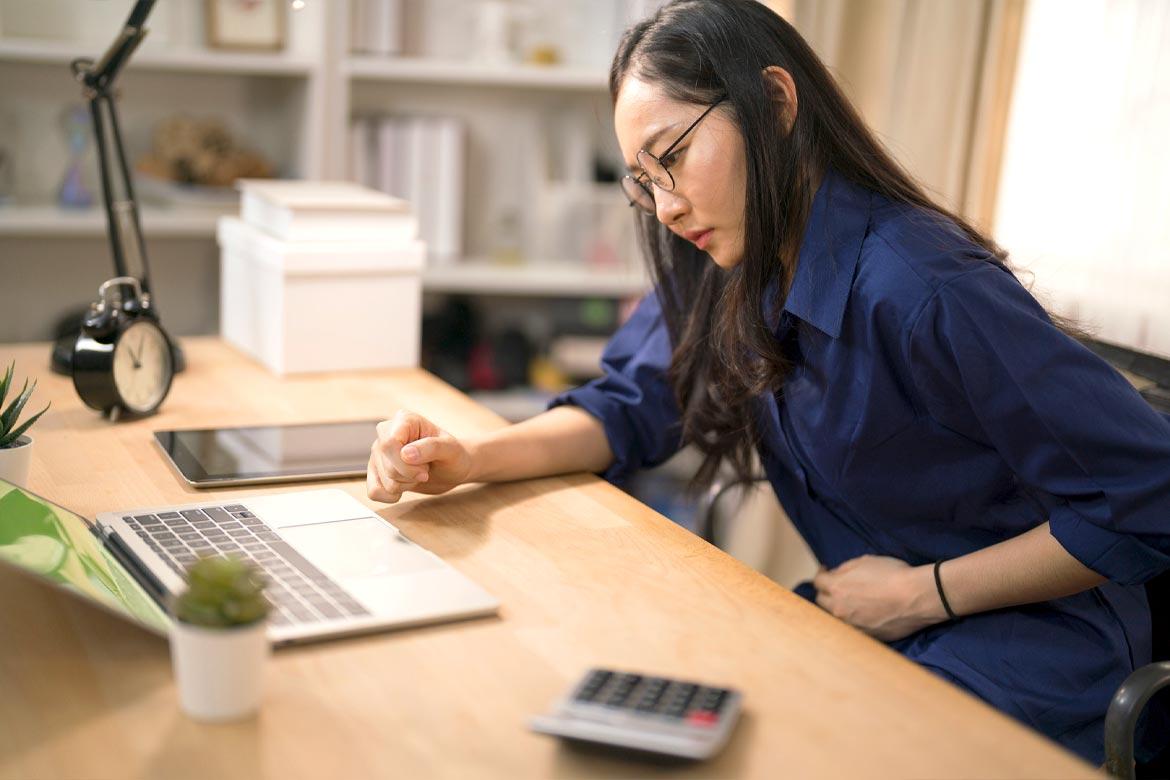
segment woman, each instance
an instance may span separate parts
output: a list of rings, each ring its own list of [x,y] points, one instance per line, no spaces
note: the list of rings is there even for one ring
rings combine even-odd
[[[1132,669],[1150,660],[1150,618],[1141,582],[1170,567],[1170,427],[1119,375],[1062,331],[1005,267],[1004,252],[965,221],[930,200],[876,142],[809,47],[787,23],[753,0],[679,0],[625,33],[609,76],[617,138],[630,172],[622,184],[640,219],[656,286],[605,350],[603,378],[561,396],[547,413],[497,433],[458,441],[426,420],[405,412],[380,425],[368,468],[369,496],[395,502],[405,490],[437,494],[466,481],[513,480],[589,469],[619,483],[638,468],[661,462],[689,442],[706,455],[696,481],[709,482],[721,460],[746,475],[757,455],[784,507],[824,567],[814,581],[815,603],[1093,761],[1101,762],[1103,713],[1114,690]]]

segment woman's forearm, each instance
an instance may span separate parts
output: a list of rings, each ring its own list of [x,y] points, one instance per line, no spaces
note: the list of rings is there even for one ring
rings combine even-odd
[[[1051,534],[1048,522],[1011,539],[943,563],[939,572],[944,591],[953,610],[960,616],[1012,606],[1046,601],[1078,593],[1106,582],[1106,578],[1085,566],[1068,552]],[[930,586],[934,587],[932,570]]]
[[[613,462],[613,455],[602,425],[595,417],[576,407],[561,406],[525,421],[486,435],[466,439],[465,444],[471,456],[472,464],[468,481],[479,482],[516,480],[584,471],[600,472]]]
[[[1048,522],[1023,534],[969,554],[943,562],[939,574],[947,601],[956,615],[963,616],[1012,606],[1047,601],[1077,593],[1104,583],[1106,579],[1077,561],[1051,534]],[[845,562],[831,570],[821,570],[814,579],[818,604],[834,615],[884,641],[895,641],[948,618],[935,581],[933,564],[914,566],[894,557],[866,555]]]

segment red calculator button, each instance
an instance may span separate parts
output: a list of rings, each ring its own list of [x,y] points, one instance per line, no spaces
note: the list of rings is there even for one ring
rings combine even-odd
[[[716,713],[707,711],[694,711],[687,717],[687,723],[694,726],[699,726],[710,727],[716,724],[718,717]]]

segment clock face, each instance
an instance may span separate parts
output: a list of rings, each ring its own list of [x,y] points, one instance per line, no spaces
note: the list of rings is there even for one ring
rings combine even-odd
[[[168,392],[173,372],[170,348],[166,337],[156,325],[149,321],[139,321],[129,326],[120,336],[115,347],[113,359],[113,376],[115,387],[124,405],[129,411],[140,414],[151,412],[162,402]]]

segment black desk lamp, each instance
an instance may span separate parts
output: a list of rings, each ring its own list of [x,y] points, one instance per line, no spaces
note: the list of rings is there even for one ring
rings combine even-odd
[[[122,295],[126,307],[132,308],[152,299],[146,251],[132,180],[118,124],[115,102],[114,83],[119,73],[148,32],[144,24],[157,0],[137,0],[117,38],[97,63],[88,58],[75,59],[70,66],[75,79],[83,85],[83,94],[89,102],[98,154],[104,206],[116,277],[130,277],[138,280],[142,298],[129,295],[131,288],[128,284]],[[52,367],[55,372],[68,375],[72,373],[74,348],[80,328],[74,328],[57,339],[52,352]],[[122,190],[120,197],[115,194],[110,157],[110,145],[116,155]],[[185,368],[185,359],[179,345],[172,338],[171,347],[175,373]],[[107,141],[107,117],[110,141]]]

